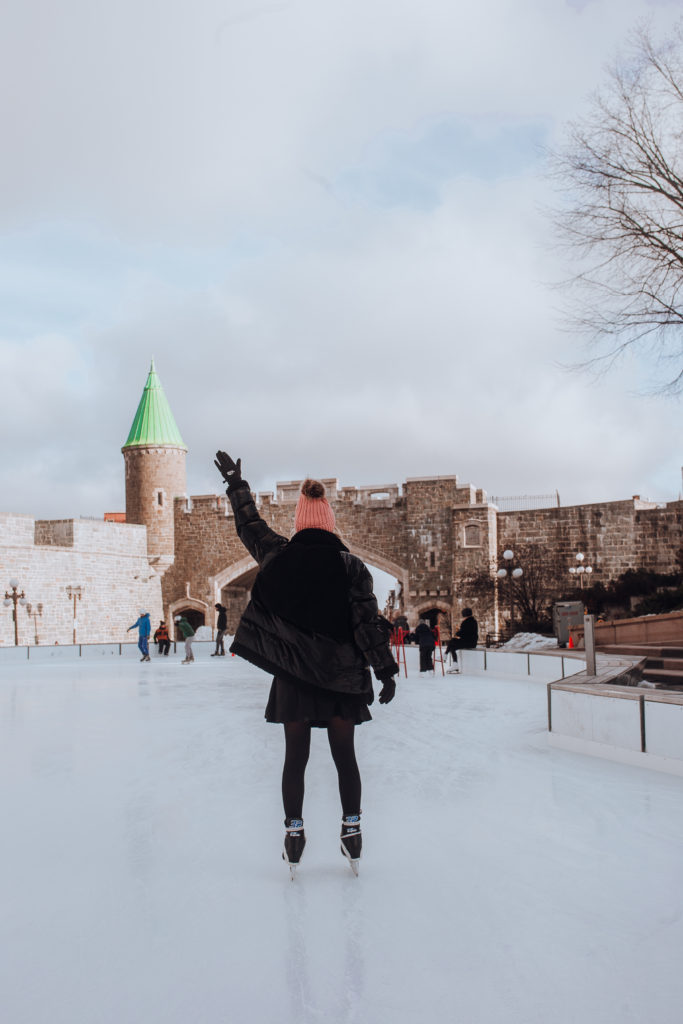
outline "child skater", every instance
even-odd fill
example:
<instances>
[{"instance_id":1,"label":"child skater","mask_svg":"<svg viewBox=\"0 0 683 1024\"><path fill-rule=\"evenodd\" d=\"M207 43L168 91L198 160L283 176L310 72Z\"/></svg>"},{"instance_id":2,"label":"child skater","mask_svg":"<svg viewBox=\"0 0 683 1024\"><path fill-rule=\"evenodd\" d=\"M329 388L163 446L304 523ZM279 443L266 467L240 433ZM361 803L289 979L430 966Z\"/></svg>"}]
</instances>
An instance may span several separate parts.
<instances>
[{"instance_id":1,"label":"child skater","mask_svg":"<svg viewBox=\"0 0 683 1024\"><path fill-rule=\"evenodd\" d=\"M398 668L391 653L388 632L379 615L370 573L361 560L351 554L335 533L335 515L320 481L305 480L295 511L294 533L290 540L274 532L258 514L247 482L241 478L241 462L218 450L215 463L226 482L239 537L259 566L250 601L237 629L231 651L274 675L265 713L266 721L284 725L286 750L282 779L282 791L286 828L283 857L289 863L292 879L305 845L303 818L304 778L310 750L311 727L325 728L337 772L342 809L341 850L356 875L361 854L361 780L354 749L354 726L372 719L367 706L374 700L369 664L382 685L378 702L386 704L394 698Z\"/></svg>"}]
</instances>

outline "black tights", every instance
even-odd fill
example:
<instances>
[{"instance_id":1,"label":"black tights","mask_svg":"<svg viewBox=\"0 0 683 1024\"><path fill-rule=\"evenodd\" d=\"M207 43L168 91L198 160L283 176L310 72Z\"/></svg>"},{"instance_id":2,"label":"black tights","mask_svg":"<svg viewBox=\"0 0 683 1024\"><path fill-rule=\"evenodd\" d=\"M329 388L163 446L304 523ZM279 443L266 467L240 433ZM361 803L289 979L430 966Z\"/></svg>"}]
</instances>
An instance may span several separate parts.
<instances>
[{"instance_id":1,"label":"black tights","mask_svg":"<svg viewBox=\"0 0 683 1024\"><path fill-rule=\"evenodd\" d=\"M354 735L355 723L340 717L333 717L328 721L327 729L330 748L337 771L343 815L360 814L361 780L354 749ZM311 725L304 722L290 722L284 724L286 747L282 779L282 791L285 816L289 818L303 818L304 778L310 751Z\"/></svg>"}]
</instances>

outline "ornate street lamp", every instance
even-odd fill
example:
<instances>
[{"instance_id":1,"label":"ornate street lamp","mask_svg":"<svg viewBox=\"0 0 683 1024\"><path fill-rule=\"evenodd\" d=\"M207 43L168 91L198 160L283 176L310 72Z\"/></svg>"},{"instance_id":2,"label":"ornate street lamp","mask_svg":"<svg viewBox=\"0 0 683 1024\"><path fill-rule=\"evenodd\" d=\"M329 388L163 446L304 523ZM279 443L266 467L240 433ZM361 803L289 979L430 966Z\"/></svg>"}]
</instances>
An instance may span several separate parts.
<instances>
[{"instance_id":1,"label":"ornate street lamp","mask_svg":"<svg viewBox=\"0 0 683 1024\"><path fill-rule=\"evenodd\" d=\"M507 564L505 567L501 567L497 572L497 577L501 580L507 577L508 581L509 600L510 610L510 628L512 629L514 610L513 579L520 579L523 575L523 569L519 566L512 568L512 562L514 558L514 552L507 548L503 553L503 558Z\"/></svg>"},{"instance_id":2,"label":"ornate street lamp","mask_svg":"<svg viewBox=\"0 0 683 1024\"><path fill-rule=\"evenodd\" d=\"M26 608L28 614L30 618L32 617L34 621L34 639L35 645L39 645L39 641L37 625L37 618L42 616L43 608L43 604L39 602L34 608L31 603L27 603Z\"/></svg>"},{"instance_id":3,"label":"ornate street lamp","mask_svg":"<svg viewBox=\"0 0 683 1024\"><path fill-rule=\"evenodd\" d=\"M73 644L76 645L76 602L81 600L84 588L80 586L66 586L66 590L68 598L73 601Z\"/></svg>"},{"instance_id":4,"label":"ornate street lamp","mask_svg":"<svg viewBox=\"0 0 683 1024\"><path fill-rule=\"evenodd\" d=\"M13 614L14 630L15 646L18 646L18 627L17 604L26 605L27 600L23 591L19 592L19 582L15 579L11 579L8 584L12 592L5 592L4 603L6 607L13 605Z\"/></svg>"},{"instance_id":5,"label":"ornate street lamp","mask_svg":"<svg viewBox=\"0 0 683 1024\"><path fill-rule=\"evenodd\" d=\"M584 566L583 563L586 556L580 552L575 555L578 566L570 566L568 571L573 576L578 575L580 582L580 588L583 589L584 585L584 577L586 574L591 575L593 571L592 566Z\"/></svg>"}]
</instances>

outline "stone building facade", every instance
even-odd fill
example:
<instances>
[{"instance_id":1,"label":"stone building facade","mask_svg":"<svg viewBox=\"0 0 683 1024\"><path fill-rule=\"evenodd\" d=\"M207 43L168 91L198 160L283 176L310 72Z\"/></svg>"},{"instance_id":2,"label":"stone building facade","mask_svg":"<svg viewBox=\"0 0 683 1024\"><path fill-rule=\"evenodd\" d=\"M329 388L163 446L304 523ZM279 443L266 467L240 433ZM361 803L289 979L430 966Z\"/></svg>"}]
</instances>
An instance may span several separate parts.
<instances>
[{"instance_id":1,"label":"stone building facade","mask_svg":"<svg viewBox=\"0 0 683 1024\"><path fill-rule=\"evenodd\" d=\"M187 452L152 364L138 410L123 450L125 463L126 523L77 520L43 522L24 516L0 516L0 577L17 577L30 602L43 604L43 617L36 622L44 643L71 642L74 610L67 597L66 586L81 585L84 594L77 604L77 638L92 641L119 641L134 638L124 631L144 605L154 622L182 612L196 625L215 625L214 604L226 604L232 631L248 599L257 568L237 537L230 505L224 494L186 496L185 458ZM422 614L440 615L445 635L465 605L472 606L484 629L495 632L502 623L496 586L484 598L468 589L468 581L485 573L493 579L503 550L534 546L552 554L558 564L574 565L576 551L583 551L596 581L608 582L630 567L674 572L683 543L683 501L660 505L633 498L626 501L502 513L481 490L451 475L408 479L403 485L341 486L334 477L324 481L337 521L338 532L353 553L396 578L401 609L413 625ZM262 516L275 531L290 537L301 481L278 482L275 491L254 495ZM13 644L11 610L6 609L0 625L0 644ZM22 642L33 641L25 609L18 609Z\"/></svg>"},{"instance_id":2,"label":"stone building facade","mask_svg":"<svg viewBox=\"0 0 683 1024\"><path fill-rule=\"evenodd\" d=\"M485 600L467 589L467 580L484 572L494 577L503 550L535 546L552 553L555 563L574 567L576 552L582 551L593 570L593 581L607 582L629 568L643 567L659 572L675 572L683 542L683 501L662 506L635 498L617 502L502 513L487 500L484 492L471 486L461 486L455 476L409 479L402 486L340 487L335 479L325 480L328 496L335 511L338 532L353 553L396 578L404 612L412 625L424 614L440 613L444 633L459 620L463 606L472 606L484 629L496 632L503 623L497 587ZM169 616L181 610L194 616L194 622L213 622L213 605L219 601L228 607L230 626L233 630L248 598L257 568L236 535L229 501L223 495L205 495L175 502L176 557L163 579L164 604ZM273 529L287 537L292 533L295 507L301 480L278 484L276 492L254 495L261 514Z\"/></svg>"},{"instance_id":3,"label":"stone building facade","mask_svg":"<svg viewBox=\"0 0 683 1024\"><path fill-rule=\"evenodd\" d=\"M44 644L72 644L75 633L77 643L137 640L136 633L125 631L136 619L140 610L147 610L157 622L162 616L161 576L149 565L145 527L86 519L41 521L26 515L0 515L0 582L7 588L10 579L16 578L29 603L16 606L19 645ZM14 642L12 607L3 607L0 617L0 646L11 646Z\"/></svg>"}]
</instances>

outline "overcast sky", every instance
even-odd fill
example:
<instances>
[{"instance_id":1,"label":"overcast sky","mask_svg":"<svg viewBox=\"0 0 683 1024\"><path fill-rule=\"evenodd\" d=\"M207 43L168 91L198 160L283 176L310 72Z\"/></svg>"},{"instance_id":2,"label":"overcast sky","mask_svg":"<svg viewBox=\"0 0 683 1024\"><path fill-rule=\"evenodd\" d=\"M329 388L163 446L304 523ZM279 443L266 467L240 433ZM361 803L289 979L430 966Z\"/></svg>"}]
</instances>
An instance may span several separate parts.
<instances>
[{"instance_id":1,"label":"overcast sky","mask_svg":"<svg viewBox=\"0 0 683 1024\"><path fill-rule=\"evenodd\" d=\"M153 357L188 451L188 490L196 495L221 489L212 461L217 446L243 458L244 473L257 490L303 475L337 476L342 485L402 482L406 477L453 473L495 495L559 492L563 503L619 499L636 494L671 500L681 492L680 400L646 397L648 365L634 360L598 382L565 372L559 364L583 356L578 341L562 331L551 283L566 275L542 209L550 198L543 151L559 141L568 118L579 116L631 27L647 16L660 36L683 14L681 0L480 0L476 5L444 0L120 0L108 5L87 0L4 0L0 22L0 362L3 433L0 510L64 517L124 508L121 452Z\"/></svg>"}]
</instances>

